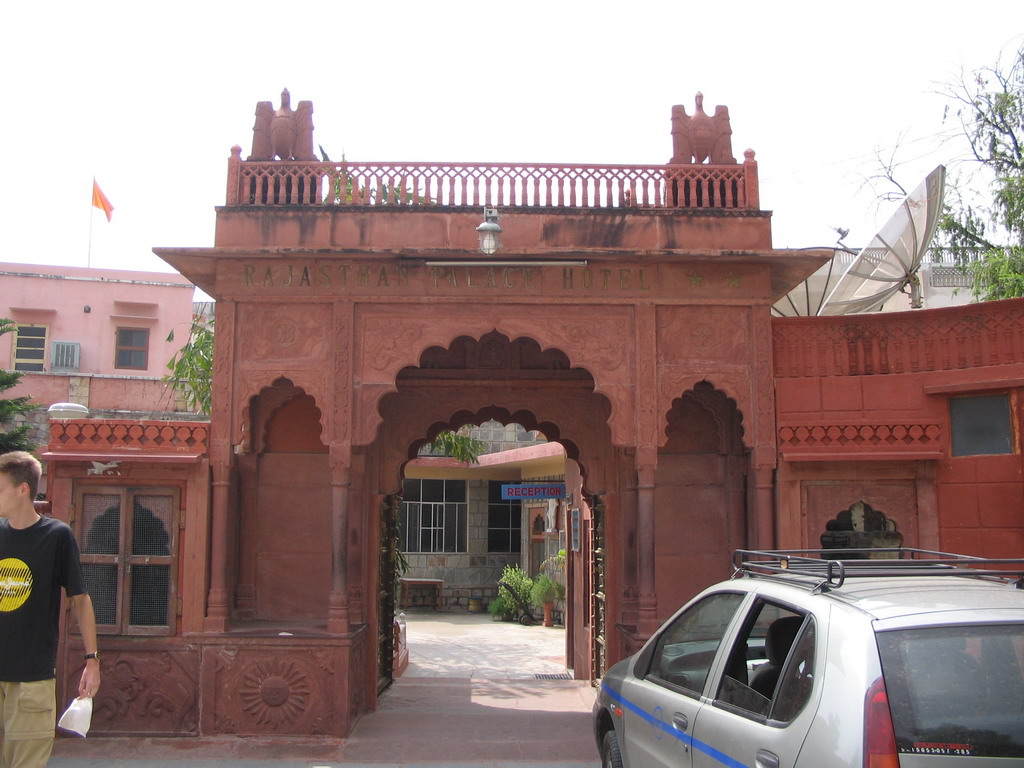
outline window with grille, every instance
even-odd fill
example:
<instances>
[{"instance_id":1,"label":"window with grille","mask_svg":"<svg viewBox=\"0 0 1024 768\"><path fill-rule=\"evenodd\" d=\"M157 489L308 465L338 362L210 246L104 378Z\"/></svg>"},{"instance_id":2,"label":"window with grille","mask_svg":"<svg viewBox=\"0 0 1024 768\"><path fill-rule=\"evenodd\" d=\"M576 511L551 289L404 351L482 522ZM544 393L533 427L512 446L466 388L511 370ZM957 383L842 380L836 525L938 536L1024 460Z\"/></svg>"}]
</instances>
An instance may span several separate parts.
<instances>
[{"instance_id":1,"label":"window with grille","mask_svg":"<svg viewBox=\"0 0 1024 768\"><path fill-rule=\"evenodd\" d=\"M505 500L501 498L501 491L502 481L489 481L488 486L488 552L495 553L521 553L521 500Z\"/></svg>"},{"instance_id":2,"label":"window with grille","mask_svg":"<svg viewBox=\"0 0 1024 768\"><path fill-rule=\"evenodd\" d=\"M467 519L466 482L459 480L434 480L406 479L404 483L404 498L399 519L399 549L409 553L454 553L467 551Z\"/></svg>"},{"instance_id":3,"label":"window with grille","mask_svg":"<svg viewBox=\"0 0 1024 768\"><path fill-rule=\"evenodd\" d=\"M51 350L50 367L52 372L61 371L76 372L79 370L80 346L79 342L73 342L53 341Z\"/></svg>"},{"instance_id":4,"label":"window with grille","mask_svg":"<svg viewBox=\"0 0 1024 768\"><path fill-rule=\"evenodd\" d=\"M118 327L116 333L115 368L144 370L148 368L149 334L149 328L132 328Z\"/></svg>"},{"instance_id":5,"label":"window with grille","mask_svg":"<svg viewBox=\"0 0 1024 768\"><path fill-rule=\"evenodd\" d=\"M91 487L79 490L77 497L80 525L79 537L82 562L99 632L110 634L173 634L176 609L177 539L179 508L179 492L173 488L148 488Z\"/></svg>"},{"instance_id":6,"label":"window with grille","mask_svg":"<svg viewBox=\"0 0 1024 768\"><path fill-rule=\"evenodd\" d=\"M14 371L37 372L45 371L45 355L48 327L44 326L27 324L18 324L16 331L14 357Z\"/></svg>"}]
</instances>

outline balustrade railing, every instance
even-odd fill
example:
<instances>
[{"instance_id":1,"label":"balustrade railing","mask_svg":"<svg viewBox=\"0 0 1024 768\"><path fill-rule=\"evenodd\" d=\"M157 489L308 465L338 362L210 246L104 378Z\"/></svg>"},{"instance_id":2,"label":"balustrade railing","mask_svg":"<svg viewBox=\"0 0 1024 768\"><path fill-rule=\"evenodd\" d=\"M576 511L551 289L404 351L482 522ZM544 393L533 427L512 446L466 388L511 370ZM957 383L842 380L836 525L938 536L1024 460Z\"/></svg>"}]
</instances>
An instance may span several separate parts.
<instances>
[{"instance_id":1,"label":"balustrade railing","mask_svg":"<svg viewBox=\"0 0 1024 768\"><path fill-rule=\"evenodd\" d=\"M48 448L50 452L73 451L114 453L121 452L130 453L144 451L164 454L185 453L206 453L209 435L209 423L191 422L139 421L116 419L76 419L72 420L54 420L50 422L50 438Z\"/></svg>"},{"instance_id":2,"label":"balustrade railing","mask_svg":"<svg viewBox=\"0 0 1024 768\"><path fill-rule=\"evenodd\" d=\"M750 150L742 164L718 165L595 165L404 163L242 161L236 150L229 161L227 206L346 206L409 207L413 206L624 209L628 208L675 209L758 210L759 204L757 165Z\"/></svg>"}]
</instances>

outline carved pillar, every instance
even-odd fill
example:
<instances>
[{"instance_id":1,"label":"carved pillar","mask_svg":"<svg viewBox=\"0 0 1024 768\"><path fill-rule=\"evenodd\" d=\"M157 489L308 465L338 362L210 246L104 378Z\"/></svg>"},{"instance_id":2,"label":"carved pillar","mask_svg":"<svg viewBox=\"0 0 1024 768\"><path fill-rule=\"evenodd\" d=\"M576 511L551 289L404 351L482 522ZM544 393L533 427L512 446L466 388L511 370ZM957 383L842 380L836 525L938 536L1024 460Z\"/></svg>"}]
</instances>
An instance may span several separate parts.
<instances>
[{"instance_id":1,"label":"carved pillar","mask_svg":"<svg viewBox=\"0 0 1024 768\"><path fill-rule=\"evenodd\" d=\"M624 624L636 627L638 620L637 615L639 591L638 583L639 555L637 546L629 546L629 542L637 542L637 503L636 473L631 451L627 452L623 449L615 449L614 456L616 463L616 475L613 482L619 493L605 495L606 506L614 508L616 524L609 534L621 551L621 555L613 554L612 556L621 573L622 606L619 619ZM608 498L614 494L616 499L614 506L609 504ZM628 465L623 459L630 458Z\"/></svg>"},{"instance_id":2,"label":"carved pillar","mask_svg":"<svg viewBox=\"0 0 1024 768\"><path fill-rule=\"evenodd\" d=\"M754 536L753 547L757 549L773 549L775 545L774 482L774 467L757 461L757 453L755 450L753 473L753 515L754 523L752 532Z\"/></svg>"},{"instance_id":3,"label":"carved pillar","mask_svg":"<svg viewBox=\"0 0 1024 768\"><path fill-rule=\"evenodd\" d=\"M915 486L918 510L918 546L925 549L938 550L940 546L937 491L936 487L938 466L937 462L931 461L917 461L916 465Z\"/></svg>"},{"instance_id":4,"label":"carved pillar","mask_svg":"<svg viewBox=\"0 0 1024 768\"><path fill-rule=\"evenodd\" d=\"M350 479L350 447L346 445L331 444L332 526L332 583L329 601L328 630L331 633L343 634L348 632L350 627L348 586L347 570L348 566L348 526Z\"/></svg>"},{"instance_id":5,"label":"carved pillar","mask_svg":"<svg viewBox=\"0 0 1024 768\"><path fill-rule=\"evenodd\" d=\"M745 206L748 210L759 210L759 192L758 169L754 151L750 149L744 150L744 184Z\"/></svg>"},{"instance_id":6,"label":"carved pillar","mask_svg":"<svg viewBox=\"0 0 1024 768\"><path fill-rule=\"evenodd\" d=\"M239 513L238 534L239 540L237 578L235 588L234 617L242 621L253 620L256 616L256 574L259 567L256 555L255 533L256 529L255 513L258 503L258 457L250 451L237 456L238 506ZM242 446L248 450L249 446Z\"/></svg>"},{"instance_id":7,"label":"carved pillar","mask_svg":"<svg viewBox=\"0 0 1024 768\"><path fill-rule=\"evenodd\" d=\"M349 541L349 516L351 488L352 445L351 412L353 368L352 361L353 306L352 302L336 301L332 310L332 336L334 348L334 368L333 417L326 431L331 435L330 456L332 495L332 585L329 599L328 632L342 634L350 632L350 600L348 571L350 562Z\"/></svg>"},{"instance_id":8,"label":"carved pillar","mask_svg":"<svg viewBox=\"0 0 1024 768\"><path fill-rule=\"evenodd\" d=\"M659 434L661 421L658 411L657 360L657 319L655 306L650 305L636 307L635 322L636 367L635 374L636 389L635 433L636 437L637 495L636 512L637 516L638 598L638 631L646 638L658 628L656 587L655 524L655 472L657 464Z\"/></svg>"},{"instance_id":9,"label":"carved pillar","mask_svg":"<svg viewBox=\"0 0 1024 768\"><path fill-rule=\"evenodd\" d=\"M655 546L656 539L655 524L655 476L657 453L655 448L637 450L637 541L636 545L638 561L638 633L644 637L650 636L659 626L657 614L657 600L655 586L656 567Z\"/></svg>"},{"instance_id":10,"label":"carved pillar","mask_svg":"<svg viewBox=\"0 0 1024 768\"><path fill-rule=\"evenodd\" d=\"M231 206L238 205L240 201L239 187L241 182L241 147L236 145L231 148L231 155L229 159L229 164L227 176L226 205Z\"/></svg>"},{"instance_id":11,"label":"carved pillar","mask_svg":"<svg viewBox=\"0 0 1024 768\"><path fill-rule=\"evenodd\" d=\"M236 411L232 377L236 313L236 303L224 300L217 305L217 331L214 344L214 353L210 441L210 458L213 480L210 562L210 584L203 630L211 632L225 632L229 623L230 599L228 581L230 534L230 490L233 453L231 443L233 431L233 415Z\"/></svg>"},{"instance_id":12,"label":"carved pillar","mask_svg":"<svg viewBox=\"0 0 1024 768\"><path fill-rule=\"evenodd\" d=\"M213 496L210 577L210 587L207 600L207 607L204 630L210 632L224 632L228 629L229 606L229 597L227 584L228 510L230 481L229 476L229 467L223 462L216 462L213 466Z\"/></svg>"},{"instance_id":13,"label":"carved pillar","mask_svg":"<svg viewBox=\"0 0 1024 768\"><path fill-rule=\"evenodd\" d=\"M752 308L752 339L753 353L750 397L753 407L753 432L751 436L753 448L751 456L753 531L754 547L760 549L773 549L776 541L776 528L774 470L778 463L774 379L773 339L770 309L766 306ZM745 153L748 165L753 163L753 152Z\"/></svg>"}]
</instances>

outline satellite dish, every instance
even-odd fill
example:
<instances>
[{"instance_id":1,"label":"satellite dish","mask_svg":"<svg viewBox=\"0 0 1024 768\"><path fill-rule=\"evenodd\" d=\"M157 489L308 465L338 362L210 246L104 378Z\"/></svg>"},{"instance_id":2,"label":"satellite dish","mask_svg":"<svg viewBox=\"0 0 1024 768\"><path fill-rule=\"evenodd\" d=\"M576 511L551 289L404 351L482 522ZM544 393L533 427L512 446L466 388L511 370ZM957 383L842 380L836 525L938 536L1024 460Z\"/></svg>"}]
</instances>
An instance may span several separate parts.
<instances>
[{"instance_id":1,"label":"satellite dish","mask_svg":"<svg viewBox=\"0 0 1024 768\"><path fill-rule=\"evenodd\" d=\"M833 257L805 280L771 306L771 315L779 317L812 316L820 314L826 297L832 292L847 268L857 254L856 251L839 248L833 248Z\"/></svg>"},{"instance_id":2,"label":"satellite dish","mask_svg":"<svg viewBox=\"0 0 1024 768\"><path fill-rule=\"evenodd\" d=\"M826 297L817 315L841 315L874 311L881 307L887 299L909 284L914 295L918 289L917 271L934 233L942 207L945 177L945 167L940 165L933 170L920 185L903 200L899 207L866 247L862 249Z\"/></svg>"}]
</instances>

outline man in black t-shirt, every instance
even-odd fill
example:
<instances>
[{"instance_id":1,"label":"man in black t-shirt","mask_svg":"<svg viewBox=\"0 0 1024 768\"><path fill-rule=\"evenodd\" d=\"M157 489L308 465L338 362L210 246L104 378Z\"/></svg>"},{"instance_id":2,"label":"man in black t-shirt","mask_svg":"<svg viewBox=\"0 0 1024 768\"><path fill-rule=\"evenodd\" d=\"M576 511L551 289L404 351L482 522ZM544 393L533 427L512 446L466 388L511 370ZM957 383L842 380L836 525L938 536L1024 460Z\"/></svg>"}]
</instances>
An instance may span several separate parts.
<instances>
[{"instance_id":1,"label":"man in black t-shirt","mask_svg":"<svg viewBox=\"0 0 1024 768\"><path fill-rule=\"evenodd\" d=\"M76 541L70 528L61 521L39 515L33 508L42 468L33 455L18 451L0 455L0 766L42 767L47 764L52 748L56 715L55 699L55 672L62 587L74 611L87 654L78 692L79 697L93 697L101 684L95 620L91 601L87 593Z\"/></svg>"}]
</instances>

